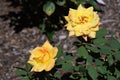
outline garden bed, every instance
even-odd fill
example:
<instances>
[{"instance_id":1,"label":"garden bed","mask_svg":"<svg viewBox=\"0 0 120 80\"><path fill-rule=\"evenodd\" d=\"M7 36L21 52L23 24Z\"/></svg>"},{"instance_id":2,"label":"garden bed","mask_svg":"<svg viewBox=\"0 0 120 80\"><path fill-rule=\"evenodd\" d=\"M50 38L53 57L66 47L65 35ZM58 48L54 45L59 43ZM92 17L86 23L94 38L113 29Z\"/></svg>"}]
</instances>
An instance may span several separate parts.
<instances>
[{"instance_id":1,"label":"garden bed","mask_svg":"<svg viewBox=\"0 0 120 80\"><path fill-rule=\"evenodd\" d=\"M7 2L6 0L1 0L0 3L0 73L0 79L3 80L19 80L19 76L18 78L15 73L16 68L15 68L16 66L23 67L28 59L28 54L29 56L28 50L32 49L37 46L43 44L44 40L45 42L46 36L40 33L42 32L35 26L24 28L19 32L17 34L14 29L16 27L13 25L11 25L11 20L15 17L7 17L10 11L11 12L16 12L16 13L20 11L20 7L19 6L15 8L15 7L10 6L11 2ZM120 8L119 10L120 5L120 1L118 0L103 0L106 2L106 6L102 6L101 9L104 11L100 13L99 13L101 17L101 21L107 28L109 32L110 33L106 36L110 38L111 38L112 35L120 41ZM56 32L55 39L58 42L55 42L55 45L60 44L63 46L64 51L69 52L73 51L73 54L75 51L75 47L71 46L71 42L76 40L75 37L68 38L70 37L66 36L68 35L68 33L64 28L61 30ZM69 47L70 46L72 47Z\"/></svg>"}]
</instances>

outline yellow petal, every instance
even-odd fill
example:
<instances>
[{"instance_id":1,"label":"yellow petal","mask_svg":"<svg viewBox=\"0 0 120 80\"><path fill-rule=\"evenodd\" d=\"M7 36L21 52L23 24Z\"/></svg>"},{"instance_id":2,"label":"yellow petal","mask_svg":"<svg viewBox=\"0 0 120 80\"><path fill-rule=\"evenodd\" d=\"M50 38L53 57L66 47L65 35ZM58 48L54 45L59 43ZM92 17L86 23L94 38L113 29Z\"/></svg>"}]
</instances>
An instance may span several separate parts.
<instances>
[{"instance_id":1,"label":"yellow petal","mask_svg":"<svg viewBox=\"0 0 120 80\"><path fill-rule=\"evenodd\" d=\"M89 30L84 30L83 33L84 35L88 35L89 34Z\"/></svg>"},{"instance_id":2,"label":"yellow petal","mask_svg":"<svg viewBox=\"0 0 120 80\"><path fill-rule=\"evenodd\" d=\"M41 53L41 49L43 48L39 47L36 47L35 49L28 51L30 52L32 57L36 57L43 56L43 53Z\"/></svg>"},{"instance_id":3,"label":"yellow petal","mask_svg":"<svg viewBox=\"0 0 120 80\"><path fill-rule=\"evenodd\" d=\"M92 31L98 31L99 30L99 26L94 27L96 28L91 28Z\"/></svg>"},{"instance_id":4,"label":"yellow petal","mask_svg":"<svg viewBox=\"0 0 120 80\"><path fill-rule=\"evenodd\" d=\"M63 17L68 21L69 21L69 20L68 16Z\"/></svg>"},{"instance_id":5,"label":"yellow petal","mask_svg":"<svg viewBox=\"0 0 120 80\"><path fill-rule=\"evenodd\" d=\"M73 30L73 29L72 25L68 23L67 26L67 30Z\"/></svg>"},{"instance_id":6,"label":"yellow petal","mask_svg":"<svg viewBox=\"0 0 120 80\"><path fill-rule=\"evenodd\" d=\"M77 36L81 36L83 34L81 32L77 31L75 31L75 35Z\"/></svg>"},{"instance_id":7,"label":"yellow petal","mask_svg":"<svg viewBox=\"0 0 120 80\"><path fill-rule=\"evenodd\" d=\"M49 53L46 53L43 58L43 62L45 62L49 60L50 58L50 57Z\"/></svg>"},{"instance_id":8,"label":"yellow petal","mask_svg":"<svg viewBox=\"0 0 120 80\"><path fill-rule=\"evenodd\" d=\"M70 7L69 14L77 13L76 12L76 10L71 8Z\"/></svg>"},{"instance_id":9,"label":"yellow petal","mask_svg":"<svg viewBox=\"0 0 120 80\"><path fill-rule=\"evenodd\" d=\"M91 38L95 38L96 36L96 32L90 32L88 36Z\"/></svg>"},{"instance_id":10,"label":"yellow petal","mask_svg":"<svg viewBox=\"0 0 120 80\"><path fill-rule=\"evenodd\" d=\"M69 34L69 36L73 36L75 34L74 31L70 31Z\"/></svg>"},{"instance_id":11,"label":"yellow petal","mask_svg":"<svg viewBox=\"0 0 120 80\"><path fill-rule=\"evenodd\" d=\"M80 4L77 9L78 11L79 9L82 13L83 10L83 13L86 9Z\"/></svg>"},{"instance_id":12,"label":"yellow petal","mask_svg":"<svg viewBox=\"0 0 120 80\"><path fill-rule=\"evenodd\" d=\"M87 8L86 12L93 13L93 7L88 7L90 8Z\"/></svg>"},{"instance_id":13,"label":"yellow petal","mask_svg":"<svg viewBox=\"0 0 120 80\"><path fill-rule=\"evenodd\" d=\"M37 65L33 66L33 69L32 67L31 72L42 72L45 68L45 64L40 64L42 65Z\"/></svg>"},{"instance_id":14,"label":"yellow petal","mask_svg":"<svg viewBox=\"0 0 120 80\"><path fill-rule=\"evenodd\" d=\"M52 48L53 48L51 44L50 44L48 40L43 44L42 48L43 47L47 49L48 49L48 51Z\"/></svg>"},{"instance_id":15,"label":"yellow petal","mask_svg":"<svg viewBox=\"0 0 120 80\"><path fill-rule=\"evenodd\" d=\"M54 67L55 63L55 59L52 59L47 62L46 63L45 71L49 71Z\"/></svg>"},{"instance_id":16,"label":"yellow petal","mask_svg":"<svg viewBox=\"0 0 120 80\"><path fill-rule=\"evenodd\" d=\"M37 63L33 60L28 60L27 64L28 63L32 65L35 65Z\"/></svg>"},{"instance_id":17,"label":"yellow petal","mask_svg":"<svg viewBox=\"0 0 120 80\"><path fill-rule=\"evenodd\" d=\"M53 53L51 58L55 58L57 54L58 50L58 48L56 47L53 48Z\"/></svg>"}]
</instances>

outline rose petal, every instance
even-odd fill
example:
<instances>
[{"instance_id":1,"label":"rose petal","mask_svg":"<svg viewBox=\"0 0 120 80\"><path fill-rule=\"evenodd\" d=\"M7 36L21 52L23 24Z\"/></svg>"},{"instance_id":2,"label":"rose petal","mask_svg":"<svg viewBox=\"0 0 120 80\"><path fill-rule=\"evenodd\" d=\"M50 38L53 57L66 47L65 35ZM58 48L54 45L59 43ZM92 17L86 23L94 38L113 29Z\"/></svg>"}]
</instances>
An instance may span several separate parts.
<instances>
[{"instance_id":1,"label":"rose petal","mask_svg":"<svg viewBox=\"0 0 120 80\"><path fill-rule=\"evenodd\" d=\"M45 71L49 71L54 67L55 63L55 59L52 59L47 62L46 63Z\"/></svg>"}]
</instances>

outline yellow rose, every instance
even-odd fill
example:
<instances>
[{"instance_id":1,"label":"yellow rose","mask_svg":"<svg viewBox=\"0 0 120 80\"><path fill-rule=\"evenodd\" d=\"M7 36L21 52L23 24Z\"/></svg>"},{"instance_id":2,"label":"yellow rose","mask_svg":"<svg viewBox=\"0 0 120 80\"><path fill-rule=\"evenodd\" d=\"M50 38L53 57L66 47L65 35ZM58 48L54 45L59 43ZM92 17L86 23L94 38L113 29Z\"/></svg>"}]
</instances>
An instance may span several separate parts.
<instances>
[{"instance_id":1,"label":"yellow rose","mask_svg":"<svg viewBox=\"0 0 120 80\"><path fill-rule=\"evenodd\" d=\"M42 47L37 47L34 49L29 51L31 54L30 59L29 57L28 63L32 65L33 67L31 70L31 71L36 72L40 72L44 70L47 71L49 71L54 67L56 59L55 57L56 57L58 51L57 47L53 47L48 41L48 39L43 45Z\"/></svg>"},{"instance_id":2,"label":"yellow rose","mask_svg":"<svg viewBox=\"0 0 120 80\"><path fill-rule=\"evenodd\" d=\"M95 38L96 34L96 31L100 30L99 29L99 23L100 19L96 11L95 13L93 10L93 7L85 8L81 5L79 5L77 9L78 10L72 9L70 9L69 12L68 16L65 16L65 18L68 23L66 25L67 29L69 32L69 36L75 35L76 36L89 36L91 38Z\"/></svg>"}]
</instances>

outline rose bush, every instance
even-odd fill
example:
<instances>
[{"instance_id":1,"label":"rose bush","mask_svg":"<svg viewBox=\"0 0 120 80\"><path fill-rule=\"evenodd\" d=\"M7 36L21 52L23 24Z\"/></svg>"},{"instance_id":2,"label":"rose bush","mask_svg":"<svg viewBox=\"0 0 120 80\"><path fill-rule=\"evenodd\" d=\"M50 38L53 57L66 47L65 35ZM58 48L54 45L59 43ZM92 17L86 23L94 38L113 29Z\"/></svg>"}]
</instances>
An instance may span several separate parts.
<instances>
[{"instance_id":1,"label":"rose bush","mask_svg":"<svg viewBox=\"0 0 120 80\"><path fill-rule=\"evenodd\" d=\"M95 13L93 10L93 7L85 8L81 5L80 4L77 10L73 9L70 8L70 10L68 16L65 16L65 20L66 19L68 23L66 25L67 29L69 32L69 36L75 35L76 36L89 36L91 38L95 38L96 34L96 31L100 30L99 29L99 20L100 20L98 15L96 11Z\"/></svg>"},{"instance_id":2,"label":"rose bush","mask_svg":"<svg viewBox=\"0 0 120 80\"><path fill-rule=\"evenodd\" d=\"M40 72L44 70L46 71L50 71L54 66L56 58L55 58L58 51L58 49L57 48L52 46L47 40L43 45L42 47L36 47L35 49L28 51L32 54L31 55L28 61L29 64L33 65L33 68L30 70L36 72Z\"/></svg>"}]
</instances>

